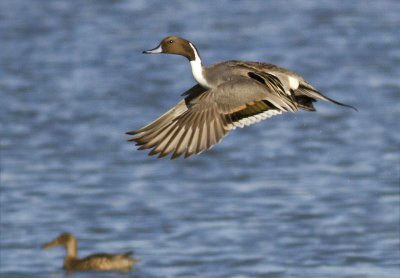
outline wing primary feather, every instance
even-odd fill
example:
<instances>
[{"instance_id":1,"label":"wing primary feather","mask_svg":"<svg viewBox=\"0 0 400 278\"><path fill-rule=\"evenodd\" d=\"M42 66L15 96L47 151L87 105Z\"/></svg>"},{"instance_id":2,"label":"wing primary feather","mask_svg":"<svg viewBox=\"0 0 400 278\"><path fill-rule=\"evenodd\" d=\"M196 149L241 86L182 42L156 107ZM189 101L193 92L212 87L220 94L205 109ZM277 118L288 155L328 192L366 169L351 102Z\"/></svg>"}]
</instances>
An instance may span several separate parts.
<instances>
[{"instance_id":1,"label":"wing primary feather","mask_svg":"<svg viewBox=\"0 0 400 278\"><path fill-rule=\"evenodd\" d=\"M172 156L171 159L175 159L181 155L185 150L187 146L187 142L192 132L192 127L189 125L187 125L185 124L185 130L181 137L177 143L176 146L175 151ZM193 117L193 113L188 113L187 118L186 120L185 118L185 123L190 120Z\"/></svg>"},{"instance_id":2,"label":"wing primary feather","mask_svg":"<svg viewBox=\"0 0 400 278\"><path fill-rule=\"evenodd\" d=\"M147 149L160 144L161 140L167 136L168 136L168 133L174 126L172 123L164 128L159 132L155 132L155 134L150 134L143 140L146 140L143 144L141 143L142 146L138 149Z\"/></svg>"},{"instance_id":3,"label":"wing primary feather","mask_svg":"<svg viewBox=\"0 0 400 278\"><path fill-rule=\"evenodd\" d=\"M132 135L133 135L146 131L150 131L151 129L158 128L162 126L170 121L175 117L183 113L187 108L184 101L182 99L177 105L173 107L158 118L152 122L139 129L127 132L127 134Z\"/></svg>"},{"instance_id":4,"label":"wing primary feather","mask_svg":"<svg viewBox=\"0 0 400 278\"><path fill-rule=\"evenodd\" d=\"M193 131L188 142L186 150L185 157L186 158L194 153L193 149L197 144L196 139L197 141L198 131L199 127L198 126L197 120L199 116L199 113L196 113L193 118L192 117L191 123L187 123L192 127Z\"/></svg>"},{"instance_id":5,"label":"wing primary feather","mask_svg":"<svg viewBox=\"0 0 400 278\"><path fill-rule=\"evenodd\" d=\"M195 153L200 153L204 148L203 143L204 145L203 136L204 138L203 134L205 133L204 126L205 121L204 118L204 111L203 111L200 116L199 119L199 132L197 144L195 151Z\"/></svg>"},{"instance_id":6,"label":"wing primary feather","mask_svg":"<svg viewBox=\"0 0 400 278\"><path fill-rule=\"evenodd\" d=\"M139 134L138 134L132 138L137 144L135 145L142 145L146 143L153 138L164 132L166 129L170 128L173 123L173 122L170 123L161 127L157 130L155 130L151 132L143 132Z\"/></svg>"},{"instance_id":7,"label":"wing primary feather","mask_svg":"<svg viewBox=\"0 0 400 278\"><path fill-rule=\"evenodd\" d=\"M166 146L165 145L164 152L166 153L165 155L172 152L175 148L176 150L177 143L181 137L185 130L185 128L180 125L177 125L177 129L174 132Z\"/></svg>"},{"instance_id":8,"label":"wing primary feather","mask_svg":"<svg viewBox=\"0 0 400 278\"><path fill-rule=\"evenodd\" d=\"M168 148L168 143L172 140L174 135L177 130L179 130L179 125L177 124L175 124L174 128L168 132L167 136L166 136L160 140L158 145L156 148L157 151L160 152L159 158L166 156L169 153Z\"/></svg>"}]
</instances>

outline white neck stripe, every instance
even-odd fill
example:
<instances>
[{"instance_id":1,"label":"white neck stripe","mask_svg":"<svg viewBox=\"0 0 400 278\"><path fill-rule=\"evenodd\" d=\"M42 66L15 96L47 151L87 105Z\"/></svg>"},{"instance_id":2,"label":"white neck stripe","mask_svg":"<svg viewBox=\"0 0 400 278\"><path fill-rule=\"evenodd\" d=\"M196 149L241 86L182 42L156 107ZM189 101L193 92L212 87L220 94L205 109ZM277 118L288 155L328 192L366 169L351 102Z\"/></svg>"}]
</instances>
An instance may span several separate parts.
<instances>
[{"instance_id":1,"label":"white neck stripe","mask_svg":"<svg viewBox=\"0 0 400 278\"><path fill-rule=\"evenodd\" d=\"M195 47L189 41L189 44L193 50L195 55L195 60L190 61L190 62L192 69L192 73L195 79L198 83L204 87L209 88L210 88L204 76L203 71L203 66L200 57L197 52Z\"/></svg>"},{"instance_id":2,"label":"white neck stripe","mask_svg":"<svg viewBox=\"0 0 400 278\"><path fill-rule=\"evenodd\" d=\"M195 56L195 60L200 60L201 61L200 57L196 49L192 43L190 41L189 44L194 52Z\"/></svg>"}]
</instances>

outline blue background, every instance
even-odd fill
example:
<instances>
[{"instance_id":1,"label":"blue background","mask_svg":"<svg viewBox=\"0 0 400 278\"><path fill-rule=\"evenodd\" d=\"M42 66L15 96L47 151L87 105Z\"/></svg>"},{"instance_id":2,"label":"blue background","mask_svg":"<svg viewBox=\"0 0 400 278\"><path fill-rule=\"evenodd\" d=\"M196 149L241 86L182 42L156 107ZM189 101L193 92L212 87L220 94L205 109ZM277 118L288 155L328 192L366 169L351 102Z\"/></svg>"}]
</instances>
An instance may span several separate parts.
<instances>
[{"instance_id":1,"label":"blue background","mask_svg":"<svg viewBox=\"0 0 400 278\"><path fill-rule=\"evenodd\" d=\"M62 277L63 249L41 250L40 245L66 230L78 236L80 256L98 252L120 252L133 250L141 261L128 276L144 277L396 277L400 273L399 226L400 135L398 125L400 114L400 1L366 1L157 1L51 1L1 0L0 5L0 112L1 119L0 277ZM194 84L189 64L180 56L142 55L141 51L155 47L164 36L173 34L183 36L197 45L205 65L229 59L253 60L274 63L296 71L327 96L358 107L359 113L328 103L316 103L317 113L302 112L282 115L244 129L236 130L211 150L188 160L159 160L135 149L124 133L150 122L179 101L181 93ZM112 277L121 275L97 273L97 277ZM76 274L77 277L92 277L93 274Z\"/></svg>"}]
</instances>

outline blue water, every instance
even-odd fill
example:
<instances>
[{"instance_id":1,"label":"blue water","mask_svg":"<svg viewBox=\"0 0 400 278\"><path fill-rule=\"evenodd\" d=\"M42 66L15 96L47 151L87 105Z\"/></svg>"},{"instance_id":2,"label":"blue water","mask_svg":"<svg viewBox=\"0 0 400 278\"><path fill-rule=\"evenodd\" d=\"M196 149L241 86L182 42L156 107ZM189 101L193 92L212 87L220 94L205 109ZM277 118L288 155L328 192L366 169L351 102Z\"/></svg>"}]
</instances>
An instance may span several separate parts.
<instances>
[{"instance_id":1,"label":"blue water","mask_svg":"<svg viewBox=\"0 0 400 278\"><path fill-rule=\"evenodd\" d=\"M400 115L400 1L395 1L148 1L53 1L1 0L0 5L0 113L1 120L0 277L62 277L63 249L41 250L40 245L67 230L78 237L80 255L102 252L122 252L132 250L141 261L130 274L95 274L100 277L398 277L400 270L399 220L400 216L400 134L398 126ZM124 132L138 128L156 118L180 100L180 94L195 83L186 59L177 56L143 55L141 51L155 47L163 37L171 34L183 36L196 44L206 65L228 59L238 59L271 62L297 71L328 96L357 107L359 112L327 103L316 103L317 113L302 112L275 117L250 127L234 131L212 150L186 160L158 160L128 143ZM76 274L75 277L93 277L93 274Z\"/></svg>"}]
</instances>

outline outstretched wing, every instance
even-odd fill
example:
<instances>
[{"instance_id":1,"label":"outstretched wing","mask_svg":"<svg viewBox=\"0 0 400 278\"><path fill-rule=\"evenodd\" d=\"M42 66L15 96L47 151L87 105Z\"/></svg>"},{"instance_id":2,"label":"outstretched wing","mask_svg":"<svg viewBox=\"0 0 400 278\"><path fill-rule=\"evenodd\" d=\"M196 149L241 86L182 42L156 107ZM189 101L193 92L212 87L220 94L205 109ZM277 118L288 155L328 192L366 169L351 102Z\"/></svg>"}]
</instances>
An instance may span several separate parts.
<instances>
[{"instance_id":1,"label":"outstretched wing","mask_svg":"<svg viewBox=\"0 0 400 278\"><path fill-rule=\"evenodd\" d=\"M153 155L157 154L162 157L172 153L172 160L183 154L187 157L193 154L197 154L210 148L221 140L230 130L247 125L253 124L259 121L281 113L287 111L293 112L297 110L296 106L289 97L285 97L254 80L243 77L238 77L233 80L225 83L213 89L205 90L198 84L185 93L186 98L155 121L135 131L127 132L131 135L135 135L128 141L133 141L140 146L139 149L152 149L149 154Z\"/></svg>"}]
</instances>

